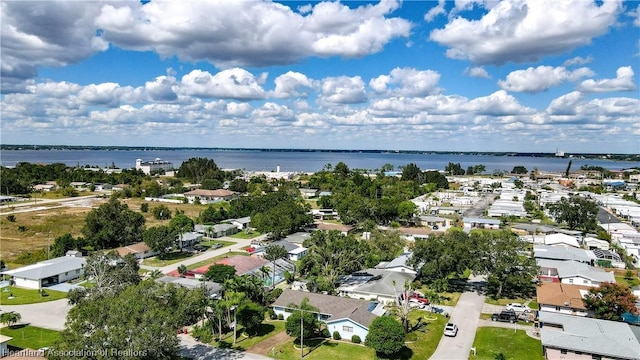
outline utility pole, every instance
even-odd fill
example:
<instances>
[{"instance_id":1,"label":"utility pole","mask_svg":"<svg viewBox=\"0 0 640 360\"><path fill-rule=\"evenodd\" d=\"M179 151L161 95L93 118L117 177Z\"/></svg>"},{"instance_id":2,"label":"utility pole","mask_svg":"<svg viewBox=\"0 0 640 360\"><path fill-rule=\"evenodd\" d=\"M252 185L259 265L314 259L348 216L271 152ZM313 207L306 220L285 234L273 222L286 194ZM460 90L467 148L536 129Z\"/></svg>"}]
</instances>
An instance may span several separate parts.
<instances>
[{"instance_id":1,"label":"utility pole","mask_svg":"<svg viewBox=\"0 0 640 360\"><path fill-rule=\"evenodd\" d=\"M301 360L304 356L303 339L304 329L303 324L303 320L304 310L302 309L300 309L301 313L301 325L300 323L301 329L301 335L300 339L301 345Z\"/></svg>"},{"instance_id":2,"label":"utility pole","mask_svg":"<svg viewBox=\"0 0 640 360\"><path fill-rule=\"evenodd\" d=\"M47 241L47 260L51 259L50 258L50 231L48 232Z\"/></svg>"}]
</instances>

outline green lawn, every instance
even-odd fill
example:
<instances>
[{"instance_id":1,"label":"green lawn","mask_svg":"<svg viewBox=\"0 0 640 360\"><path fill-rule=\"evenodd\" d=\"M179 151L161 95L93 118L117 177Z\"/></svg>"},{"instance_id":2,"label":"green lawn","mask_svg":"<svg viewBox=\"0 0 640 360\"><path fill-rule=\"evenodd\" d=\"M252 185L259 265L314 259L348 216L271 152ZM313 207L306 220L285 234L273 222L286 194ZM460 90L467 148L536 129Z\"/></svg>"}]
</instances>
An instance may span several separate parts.
<instances>
[{"instance_id":1,"label":"green lawn","mask_svg":"<svg viewBox=\"0 0 640 360\"><path fill-rule=\"evenodd\" d=\"M241 231L229 237L240 239L251 239L261 235L263 234L259 232L253 230L248 233L244 232L246 231Z\"/></svg>"},{"instance_id":2,"label":"green lawn","mask_svg":"<svg viewBox=\"0 0 640 360\"><path fill-rule=\"evenodd\" d=\"M324 359L338 360L342 359L347 360L366 360L375 359L375 352L371 349L357 344L353 344L346 342L339 342L321 339L316 339L305 342L312 347L309 350L305 344L304 358L314 360L326 360ZM275 347L275 351L267 353L267 355L276 359L282 359L289 360L300 359L301 352L298 344L294 347L293 339L288 341Z\"/></svg>"},{"instance_id":3,"label":"green lawn","mask_svg":"<svg viewBox=\"0 0 640 360\"><path fill-rule=\"evenodd\" d=\"M56 342L59 337L59 332L51 330L27 325L23 326L19 325L13 328L6 327L0 328L0 334L14 338L8 342L8 345L23 349L27 348L32 349L39 349L43 347L50 347Z\"/></svg>"},{"instance_id":4,"label":"green lawn","mask_svg":"<svg viewBox=\"0 0 640 360\"><path fill-rule=\"evenodd\" d=\"M506 298L494 299L490 297L486 297L485 303L491 304L494 305L500 305L505 306L510 303L518 303L522 304L526 303L527 300L522 298L512 299Z\"/></svg>"},{"instance_id":5,"label":"green lawn","mask_svg":"<svg viewBox=\"0 0 640 360\"><path fill-rule=\"evenodd\" d=\"M269 338L285 330L285 321L266 321L259 326L258 335L249 336L241 335L243 329L239 327L237 336L237 340L235 345L232 344L233 340L233 331L224 334L222 339L225 343L223 347L232 345L233 349L244 351ZM218 342L215 341L212 343L216 346L221 346Z\"/></svg>"},{"instance_id":6,"label":"green lawn","mask_svg":"<svg viewBox=\"0 0 640 360\"><path fill-rule=\"evenodd\" d=\"M238 255L243 256L249 256L250 254L245 251L240 252L236 251L232 252L229 252L209 259L201 261L191 265L188 265L187 268L188 270L192 270L199 267L206 265L213 264L219 260L224 258L226 257Z\"/></svg>"},{"instance_id":7,"label":"green lawn","mask_svg":"<svg viewBox=\"0 0 640 360\"><path fill-rule=\"evenodd\" d=\"M183 252L175 251L177 252L168 253L161 259L156 256L149 258L143 260L143 264L149 266L158 267L162 267L170 265L181 261L194 255L187 252Z\"/></svg>"},{"instance_id":8,"label":"green lawn","mask_svg":"<svg viewBox=\"0 0 640 360\"><path fill-rule=\"evenodd\" d=\"M214 245L219 244L223 247L229 246L235 244L235 242L229 241L219 240L207 238L202 240L199 244L201 246L209 248Z\"/></svg>"},{"instance_id":9,"label":"green lawn","mask_svg":"<svg viewBox=\"0 0 640 360\"><path fill-rule=\"evenodd\" d=\"M515 333L512 329L488 327L480 327L477 331L473 346L476 348L476 357L472 354L469 359L476 360L494 360L497 353L503 353L508 360L540 360L544 359L542 349L541 342L528 336L525 332L520 330Z\"/></svg>"},{"instance_id":10,"label":"green lawn","mask_svg":"<svg viewBox=\"0 0 640 360\"><path fill-rule=\"evenodd\" d=\"M66 298L66 293L47 289L44 289L46 296L41 296L40 291L38 290L25 289L11 286L0 289L0 304L5 305L17 305L38 303L57 300ZM13 299L9 299L10 295L13 295Z\"/></svg>"},{"instance_id":11,"label":"green lawn","mask_svg":"<svg viewBox=\"0 0 640 360\"><path fill-rule=\"evenodd\" d=\"M629 287L632 287L640 284L640 279L639 279L636 277L630 280L626 279L625 276L620 276L616 275L615 277L616 283L620 284L621 285L625 285Z\"/></svg>"},{"instance_id":12,"label":"green lawn","mask_svg":"<svg viewBox=\"0 0 640 360\"><path fill-rule=\"evenodd\" d=\"M411 333L416 334L414 335L408 334L408 340L416 340L407 344L407 347L411 350L412 354L411 358L418 359L429 359L435 351L441 338L443 335L444 328L448 320L448 318L438 314L418 310L411 312L409 317L411 326L414 326L419 323L423 325Z\"/></svg>"}]
</instances>

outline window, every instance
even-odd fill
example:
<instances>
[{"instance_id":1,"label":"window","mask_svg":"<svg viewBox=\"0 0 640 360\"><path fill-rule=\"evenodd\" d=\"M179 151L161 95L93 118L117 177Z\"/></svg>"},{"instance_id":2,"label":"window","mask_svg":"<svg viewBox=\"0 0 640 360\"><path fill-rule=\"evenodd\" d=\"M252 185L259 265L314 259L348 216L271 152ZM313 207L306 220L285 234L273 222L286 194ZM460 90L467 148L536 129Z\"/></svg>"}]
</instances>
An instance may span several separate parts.
<instances>
[{"instance_id":1,"label":"window","mask_svg":"<svg viewBox=\"0 0 640 360\"><path fill-rule=\"evenodd\" d=\"M320 320L324 321L328 319L331 316L323 314L322 314L321 313L319 317L320 319Z\"/></svg>"},{"instance_id":2,"label":"window","mask_svg":"<svg viewBox=\"0 0 640 360\"><path fill-rule=\"evenodd\" d=\"M343 331L348 333L352 333L353 331L353 327L351 326L345 326L347 325L343 326Z\"/></svg>"},{"instance_id":3,"label":"window","mask_svg":"<svg viewBox=\"0 0 640 360\"><path fill-rule=\"evenodd\" d=\"M592 360L600 360L603 358L599 355L592 355Z\"/></svg>"},{"instance_id":4,"label":"window","mask_svg":"<svg viewBox=\"0 0 640 360\"><path fill-rule=\"evenodd\" d=\"M573 284L574 280L573 282L574 279L570 279L568 280L569 284Z\"/></svg>"},{"instance_id":5,"label":"window","mask_svg":"<svg viewBox=\"0 0 640 360\"><path fill-rule=\"evenodd\" d=\"M566 349L562 349L560 350L561 354L567 354L567 350Z\"/></svg>"}]
</instances>

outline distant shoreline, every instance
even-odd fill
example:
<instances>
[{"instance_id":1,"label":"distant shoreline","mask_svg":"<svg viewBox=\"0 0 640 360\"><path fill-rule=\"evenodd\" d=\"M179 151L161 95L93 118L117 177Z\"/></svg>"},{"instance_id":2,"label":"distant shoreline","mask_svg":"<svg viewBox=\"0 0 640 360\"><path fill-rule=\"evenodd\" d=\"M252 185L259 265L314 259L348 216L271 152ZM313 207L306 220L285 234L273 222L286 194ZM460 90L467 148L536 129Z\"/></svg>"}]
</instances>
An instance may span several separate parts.
<instances>
[{"instance_id":1,"label":"distant shoreline","mask_svg":"<svg viewBox=\"0 0 640 360\"><path fill-rule=\"evenodd\" d=\"M0 144L0 150L7 150L14 151L27 150L32 151L37 150L52 151L50 150L99 151L180 151L184 150L201 151L226 151L261 152L305 152L314 153L318 152L333 153L355 153L388 154L394 153L403 154L441 154L499 156L557 158L555 157L588 159L600 159L626 161L640 161L640 154L589 153L564 153L564 156L558 156L554 153L532 152L507 152L465 151L439 151L417 150L394 150L372 149L303 149L281 148L240 148L198 147L171 147L149 146L101 146L79 145L47 145L11 144Z\"/></svg>"}]
</instances>

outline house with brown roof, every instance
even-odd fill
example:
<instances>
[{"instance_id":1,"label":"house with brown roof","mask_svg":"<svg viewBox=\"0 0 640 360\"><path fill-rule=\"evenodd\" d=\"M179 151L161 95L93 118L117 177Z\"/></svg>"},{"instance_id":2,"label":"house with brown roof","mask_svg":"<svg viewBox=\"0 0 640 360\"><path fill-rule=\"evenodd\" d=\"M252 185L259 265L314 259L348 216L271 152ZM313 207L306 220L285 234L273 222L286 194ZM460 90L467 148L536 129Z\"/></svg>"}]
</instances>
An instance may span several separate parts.
<instances>
[{"instance_id":1,"label":"house with brown roof","mask_svg":"<svg viewBox=\"0 0 640 360\"><path fill-rule=\"evenodd\" d=\"M185 192L184 195L190 203L194 202L197 197L201 203L213 203L223 201L229 201L237 197L237 193L224 189L209 190L203 189L196 189L191 191Z\"/></svg>"},{"instance_id":2,"label":"house with brown roof","mask_svg":"<svg viewBox=\"0 0 640 360\"><path fill-rule=\"evenodd\" d=\"M317 230L329 231L336 230L341 232L345 236L353 230L355 228L352 226L339 224L320 222L315 223Z\"/></svg>"},{"instance_id":3,"label":"house with brown roof","mask_svg":"<svg viewBox=\"0 0 640 360\"><path fill-rule=\"evenodd\" d=\"M385 313L384 307L381 303L344 297L340 297L315 293L285 289L272 306L276 315L282 314L285 319L297 309L290 304L300 305L305 298L308 299L309 304L318 309L317 315L318 319L326 324L329 331L332 335L336 331L345 339L351 339L353 335L357 335L364 341L368 333L369 327L371 323L376 317Z\"/></svg>"},{"instance_id":4,"label":"house with brown roof","mask_svg":"<svg viewBox=\"0 0 640 360\"><path fill-rule=\"evenodd\" d=\"M158 253L151 250L149 246L143 242L133 244L117 248L115 251L122 257L126 256L126 255L130 254L134 255L137 259L144 259L153 256L157 255Z\"/></svg>"},{"instance_id":5,"label":"house with brown roof","mask_svg":"<svg viewBox=\"0 0 640 360\"><path fill-rule=\"evenodd\" d=\"M538 285L536 290L537 294L537 301L539 305L540 311L545 311L578 316L587 316L592 315L593 311L587 310L582 299L589 291L590 287L577 285L549 282L543 282Z\"/></svg>"}]
</instances>

